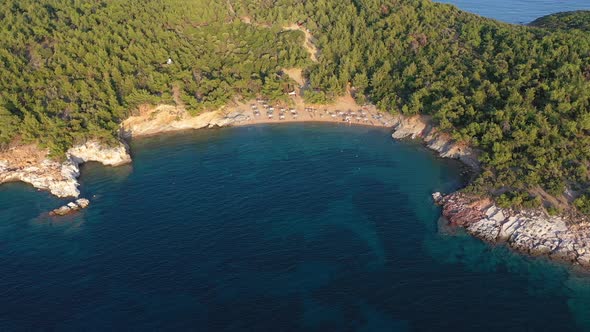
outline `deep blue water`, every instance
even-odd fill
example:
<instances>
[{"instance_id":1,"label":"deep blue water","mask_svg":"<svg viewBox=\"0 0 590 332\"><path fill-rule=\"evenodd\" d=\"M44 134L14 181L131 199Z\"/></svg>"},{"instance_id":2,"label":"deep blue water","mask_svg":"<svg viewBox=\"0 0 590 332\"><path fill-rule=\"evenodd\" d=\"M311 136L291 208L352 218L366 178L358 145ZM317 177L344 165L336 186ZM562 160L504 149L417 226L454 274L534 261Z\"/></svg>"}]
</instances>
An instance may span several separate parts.
<instances>
[{"instance_id":1,"label":"deep blue water","mask_svg":"<svg viewBox=\"0 0 590 332\"><path fill-rule=\"evenodd\" d=\"M92 205L80 214L60 219L47 217L46 212L64 202L22 184L0 185L0 330L99 330L115 329L148 330L165 329L207 331L440 331L574 331L590 327L590 280L559 265L514 254L502 247L491 247L465 235L438 228L439 209L432 205L430 194L435 190L452 191L462 184L462 167L455 162L439 159L418 144L394 142L385 129L314 124L208 130L135 140L132 145L134 164L113 169L90 163L82 168L82 195L92 199Z\"/></svg>"},{"instance_id":2,"label":"deep blue water","mask_svg":"<svg viewBox=\"0 0 590 332\"><path fill-rule=\"evenodd\" d=\"M433 0L437 2L453 4L463 10L509 23L520 24L527 24L540 17L558 12L580 10L590 10L590 0Z\"/></svg>"}]
</instances>

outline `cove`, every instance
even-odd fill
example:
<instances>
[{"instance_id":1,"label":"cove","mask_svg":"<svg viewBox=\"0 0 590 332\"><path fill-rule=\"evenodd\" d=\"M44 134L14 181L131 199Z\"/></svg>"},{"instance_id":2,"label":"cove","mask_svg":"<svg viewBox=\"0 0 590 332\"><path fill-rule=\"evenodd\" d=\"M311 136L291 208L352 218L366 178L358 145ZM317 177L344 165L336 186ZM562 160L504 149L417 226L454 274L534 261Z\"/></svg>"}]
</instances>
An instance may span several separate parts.
<instances>
[{"instance_id":1,"label":"cove","mask_svg":"<svg viewBox=\"0 0 590 332\"><path fill-rule=\"evenodd\" d=\"M572 331L589 329L590 279L556 264L515 254L500 246L494 248L457 231L438 226L439 210L431 202L432 191L452 192L464 183L463 168L458 162L440 159L417 143L393 141L385 129L309 123L278 126L267 125L200 131L133 140L134 164L113 169L95 164L83 165L81 180L83 196L91 198L93 205L82 213L54 220L44 213L64 202L22 184L0 186L0 330L102 330L130 326L136 330L172 329L210 331L277 330L393 331L472 330L505 331L540 330Z\"/></svg>"}]
</instances>

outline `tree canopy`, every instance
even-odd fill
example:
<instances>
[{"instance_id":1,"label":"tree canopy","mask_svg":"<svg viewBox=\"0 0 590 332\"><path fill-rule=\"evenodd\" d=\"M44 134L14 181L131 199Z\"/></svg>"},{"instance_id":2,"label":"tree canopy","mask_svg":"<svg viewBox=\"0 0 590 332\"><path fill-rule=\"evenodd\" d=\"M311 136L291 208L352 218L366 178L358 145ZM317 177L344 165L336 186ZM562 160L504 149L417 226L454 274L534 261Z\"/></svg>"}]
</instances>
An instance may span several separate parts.
<instances>
[{"instance_id":1,"label":"tree canopy","mask_svg":"<svg viewBox=\"0 0 590 332\"><path fill-rule=\"evenodd\" d=\"M570 12L563 12L545 16L534 21L529 25L550 29L561 29L565 30L578 29L583 31L590 32L590 11L574 11Z\"/></svg>"},{"instance_id":2,"label":"tree canopy","mask_svg":"<svg viewBox=\"0 0 590 332\"><path fill-rule=\"evenodd\" d=\"M120 121L128 115L129 110L142 103L173 103L172 89L178 87L182 101L194 112L218 107L236 96L246 97L280 88L288 79L280 75L282 67L305 66L307 55L301 46L303 35L297 32L284 32L278 27L263 28L245 24L229 16L227 4L212 0L119 0L97 1L71 0L8 0L0 3L0 65L0 145L8 143L17 137L26 142L36 142L50 148L54 155L60 155L74 143L91 137L112 140L116 137Z\"/></svg>"},{"instance_id":3,"label":"tree canopy","mask_svg":"<svg viewBox=\"0 0 590 332\"><path fill-rule=\"evenodd\" d=\"M455 7L426 0L224 0L96 0L7 0L0 4L0 63L0 145L17 138L44 144L58 155L75 142L90 137L115 138L119 123L134 106L143 103L172 103L171 87L179 87L183 101L194 111L216 108L235 97L246 98L256 95L278 95L289 79L280 73L283 67L302 67L311 87L305 98L311 101L328 101L352 88L360 102L370 101L386 112L431 115L440 129L481 150L482 172L468 189L497 196L504 204L528 206L540 203L538 192L559 197L567 190L579 197L575 205L580 211L590 211L590 177L590 41L588 11L554 15L536 21L533 27L510 25L461 11ZM310 62L301 46L304 36L300 31L282 31L283 26L297 22L311 32L320 51L317 62Z\"/></svg>"},{"instance_id":4,"label":"tree canopy","mask_svg":"<svg viewBox=\"0 0 590 332\"><path fill-rule=\"evenodd\" d=\"M587 192L589 188L590 128L590 34L577 29L547 29L505 24L461 11L454 7L425 0L292 1L262 2L269 6L261 10L256 1L241 0L247 4L240 8L260 22L275 22L283 20L299 20L314 33L321 52L318 63L308 67L307 73L312 85L327 99L342 93L350 83L362 98L366 97L382 109L407 115L420 114L431 115L441 129L450 132L456 140L465 142L483 151L481 158L483 172L468 189L501 197L509 205L533 205L539 203L538 192L561 198L568 187L574 195ZM575 14L578 22L589 16L587 12Z\"/></svg>"}]
</instances>

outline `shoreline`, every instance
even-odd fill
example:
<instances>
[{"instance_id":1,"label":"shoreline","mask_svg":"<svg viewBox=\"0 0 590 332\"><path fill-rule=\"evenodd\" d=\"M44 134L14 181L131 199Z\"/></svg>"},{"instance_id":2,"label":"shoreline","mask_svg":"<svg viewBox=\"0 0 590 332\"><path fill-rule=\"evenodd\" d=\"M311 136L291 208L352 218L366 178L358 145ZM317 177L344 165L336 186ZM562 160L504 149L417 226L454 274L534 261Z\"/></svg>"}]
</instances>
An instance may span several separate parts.
<instances>
[{"instance_id":1,"label":"shoreline","mask_svg":"<svg viewBox=\"0 0 590 332\"><path fill-rule=\"evenodd\" d=\"M303 124L307 123L318 124L330 124L347 126L364 127L380 128L387 129L391 129L393 125L376 125L364 123L348 123L340 121L330 120L310 119L312 120L297 120L275 121L265 121L267 120L259 121L246 121L239 123L234 124L227 127L237 127L235 128L244 127L262 125L270 125L293 124Z\"/></svg>"},{"instance_id":2,"label":"shoreline","mask_svg":"<svg viewBox=\"0 0 590 332\"><path fill-rule=\"evenodd\" d=\"M349 102L329 106L291 107L280 105L272 106L257 102L249 105L241 104L233 107L229 110L230 114L236 112L244 116L244 120L237 122L231 125L236 127L260 124L303 123L309 122L324 123L331 123L347 125L354 125L387 128L392 128L395 124L396 117L390 114L378 112L374 106L359 106Z\"/></svg>"},{"instance_id":3,"label":"shoreline","mask_svg":"<svg viewBox=\"0 0 590 332\"><path fill-rule=\"evenodd\" d=\"M491 199L467 195L460 192L456 192L445 196L440 193L434 193L433 198L436 204L442 207L442 215L450 225L463 228L471 235L487 243L495 245L504 245L516 252L534 257L546 257L553 261L567 263L573 267L579 267L590 273L590 222L581 222L573 225L568 222L568 218L563 216L548 216L540 210L517 210L498 207Z\"/></svg>"},{"instance_id":4,"label":"shoreline","mask_svg":"<svg viewBox=\"0 0 590 332\"><path fill-rule=\"evenodd\" d=\"M0 184L12 182L24 182L40 190L45 190L60 198L79 197L79 185L80 165L86 162L93 161L109 166L118 166L133 162L126 142L138 137L157 135L163 133L206 128L213 128L254 125L258 124L319 122L350 125L361 125L388 128L393 126L396 116L378 112L375 107L370 105L363 107L357 105L352 96L340 97L334 104L320 106L323 108L315 117L299 96L293 98L295 106L291 107L295 113L291 113L282 120L278 116L274 119L255 115L250 105L242 103L233 103L220 110L205 112L192 117L183 106L161 105L154 107L145 106L140 108L137 113L124 120L120 126L119 144L112 146L107 146L96 140L92 140L71 147L66 153L65 160L61 161L50 158L48 152L33 144L16 146L0 152ZM362 123L353 119L345 123L340 116L318 116L322 112L359 112L363 108L366 116L372 119ZM249 100L250 104L257 102Z\"/></svg>"},{"instance_id":5,"label":"shoreline","mask_svg":"<svg viewBox=\"0 0 590 332\"><path fill-rule=\"evenodd\" d=\"M192 117L183 109L174 106L162 105L128 118L121 125L121 140L118 146L106 147L93 140L69 149L65 160L62 164L48 158L46 153L27 145L23 151L15 148L11 151L0 153L0 183L19 181L27 183L41 190L47 190L57 197L79 197L78 185L79 167L84 162L95 161L104 165L117 166L133 162L126 142L138 137L205 128L240 127L259 125L272 125L304 123L325 123L390 129L392 138L398 140L408 139L419 140L422 145L432 150L441 158L457 159L469 168L472 176L480 171L477 151L464 144L454 141L447 133L438 132L428 116L414 116L410 117L379 112L374 106L358 106L347 101L333 105L296 107L282 111L280 107L272 111L273 116L269 118L270 106L253 108L253 104L237 103L223 110L203 113ZM439 193L433 194L434 202L442 207L444 216L452 226L464 228L471 235L491 244L506 244L514 251L535 256L546 256L553 260L564 261L590 271L590 223L568 225L564 217L548 217L539 211L518 211L498 208L488 199L480 197L472 198L457 191L446 196ZM14 165L5 157L12 152L25 152L24 160L18 160L22 165ZM351 109L345 109L342 105L352 105ZM284 114L283 120L278 114Z\"/></svg>"}]
</instances>

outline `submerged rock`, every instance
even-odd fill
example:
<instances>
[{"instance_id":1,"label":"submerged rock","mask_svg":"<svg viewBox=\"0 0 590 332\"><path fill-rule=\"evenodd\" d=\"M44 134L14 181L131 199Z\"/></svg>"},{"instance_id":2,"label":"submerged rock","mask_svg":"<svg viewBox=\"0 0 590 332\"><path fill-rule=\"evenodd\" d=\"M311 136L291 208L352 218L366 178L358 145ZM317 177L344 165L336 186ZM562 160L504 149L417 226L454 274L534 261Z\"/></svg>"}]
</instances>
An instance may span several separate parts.
<instances>
[{"instance_id":1,"label":"submerged rock","mask_svg":"<svg viewBox=\"0 0 590 332\"><path fill-rule=\"evenodd\" d=\"M80 198L73 202L69 202L69 203L50 212L49 214L52 216L64 216L80 210L84 209L88 207L90 203L88 199L82 198Z\"/></svg>"}]
</instances>

